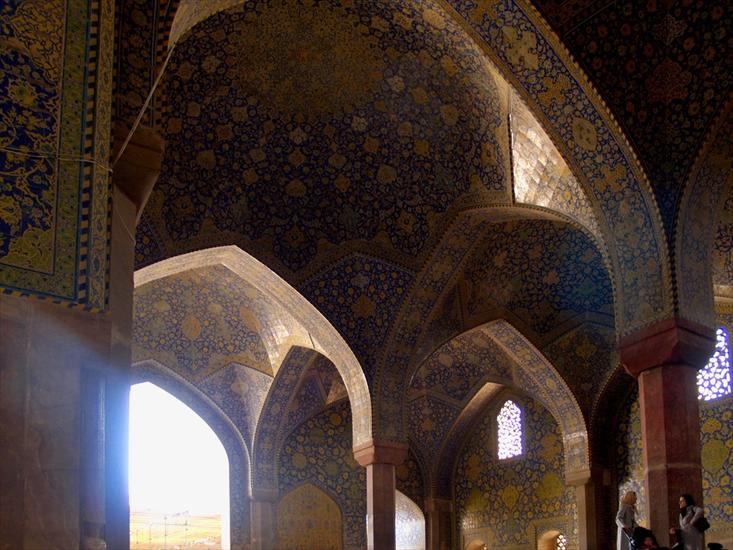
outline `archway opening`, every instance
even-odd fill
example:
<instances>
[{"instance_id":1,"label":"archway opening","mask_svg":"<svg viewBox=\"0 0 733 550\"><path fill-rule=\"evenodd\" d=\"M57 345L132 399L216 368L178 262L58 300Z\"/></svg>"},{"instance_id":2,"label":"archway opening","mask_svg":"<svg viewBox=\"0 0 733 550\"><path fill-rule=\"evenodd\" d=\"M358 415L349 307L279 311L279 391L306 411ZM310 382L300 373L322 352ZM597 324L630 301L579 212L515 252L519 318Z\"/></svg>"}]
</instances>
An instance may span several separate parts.
<instances>
[{"instance_id":1,"label":"archway opening","mask_svg":"<svg viewBox=\"0 0 733 550\"><path fill-rule=\"evenodd\" d=\"M130 549L184 548L201 549L221 548L229 550L229 464L225 449L213 430L189 407L166 391L150 382L133 385L130 394L129 465L130 519Z\"/></svg>"}]
</instances>

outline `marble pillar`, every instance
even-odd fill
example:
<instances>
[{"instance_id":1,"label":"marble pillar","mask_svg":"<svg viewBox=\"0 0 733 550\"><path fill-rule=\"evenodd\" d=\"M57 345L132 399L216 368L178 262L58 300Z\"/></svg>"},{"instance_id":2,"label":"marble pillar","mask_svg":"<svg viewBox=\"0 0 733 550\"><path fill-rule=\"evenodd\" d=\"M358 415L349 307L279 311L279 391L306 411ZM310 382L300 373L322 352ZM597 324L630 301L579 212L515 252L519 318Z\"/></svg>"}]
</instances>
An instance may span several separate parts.
<instances>
[{"instance_id":1,"label":"marble pillar","mask_svg":"<svg viewBox=\"0 0 733 550\"><path fill-rule=\"evenodd\" d=\"M396 487L395 468L404 461L407 455L408 446L401 443L371 441L364 445L354 448L354 459L367 470L367 516L366 520L367 538L367 549L372 550L394 550L396 542L395 535L395 514L396 510L395 495Z\"/></svg>"},{"instance_id":2,"label":"marble pillar","mask_svg":"<svg viewBox=\"0 0 733 550\"><path fill-rule=\"evenodd\" d=\"M705 365L714 348L715 334L713 329L675 318L660 323L623 339L620 343L621 360L628 372L638 379L639 389L648 513L650 523L663 540L667 541L669 528L677 525L679 495L688 492L702 506L702 480L700 450L699 413L696 379L698 369Z\"/></svg>"},{"instance_id":3,"label":"marble pillar","mask_svg":"<svg viewBox=\"0 0 733 550\"><path fill-rule=\"evenodd\" d=\"M440 498L432 497L425 500L426 538L426 544L427 550L452 550L455 538L454 528L455 526L455 514L452 500L448 498Z\"/></svg>"},{"instance_id":4,"label":"marble pillar","mask_svg":"<svg viewBox=\"0 0 733 550\"><path fill-rule=\"evenodd\" d=\"M596 466L585 472L566 476L566 482L574 487L575 491L578 521L578 537L580 550L593 550L603 548L609 534L608 530L603 523L606 518L602 512L603 502L609 498L607 488L610 483L610 472Z\"/></svg>"},{"instance_id":5,"label":"marble pillar","mask_svg":"<svg viewBox=\"0 0 733 550\"><path fill-rule=\"evenodd\" d=\"M252 499L250 504L251 532L251 546L252 550L270 550L276 548L276 513L277 491L273 490L260 490L254 489Z\"/></svg>"}]
</instances>

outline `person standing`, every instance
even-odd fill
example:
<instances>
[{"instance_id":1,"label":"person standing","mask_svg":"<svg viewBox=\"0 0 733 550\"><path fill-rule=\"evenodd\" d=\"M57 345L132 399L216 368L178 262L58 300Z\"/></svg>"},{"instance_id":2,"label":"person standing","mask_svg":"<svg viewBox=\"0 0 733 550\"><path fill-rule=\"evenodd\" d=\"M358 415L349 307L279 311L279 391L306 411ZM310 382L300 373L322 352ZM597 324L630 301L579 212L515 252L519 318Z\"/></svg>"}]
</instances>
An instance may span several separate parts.
<instances>
[{"instance_id":1,"label":"person standing","mask_svg":"<svg viewBox=\"0 0 733 550\"><path fill-rule=\"evenodd\" d=\"M616 517L616 523L618 528L617 533L617 550L630 550L629 538L633 533L634 528L638 526L635 519L636 511L635 506L637 499L635 491L627 491L621 500L621 504Z\"/></svg>"},{"instance_id":2,"label":"person standing","mask_svg":"<svg viewBox=\"0 0 733 550\"><path fill-rule=\"evenodd\" d=\"M683 550L703 550L703 533L698 530L694 525L704 514L703 508L696 506L693 497L688 494L682 494L679 499L679 508L680 512L679 519L679 529L670 529L670 533L677 535L679 547Z\"/></svg>"}]
</instances>

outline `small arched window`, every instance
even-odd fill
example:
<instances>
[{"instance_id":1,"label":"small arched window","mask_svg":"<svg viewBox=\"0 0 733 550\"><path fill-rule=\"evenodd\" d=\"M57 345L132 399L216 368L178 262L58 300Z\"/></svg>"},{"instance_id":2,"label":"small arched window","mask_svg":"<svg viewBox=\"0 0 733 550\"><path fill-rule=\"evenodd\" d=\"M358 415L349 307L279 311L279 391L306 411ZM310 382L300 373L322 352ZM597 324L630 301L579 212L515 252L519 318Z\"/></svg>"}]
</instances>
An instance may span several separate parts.
<instances>
[{"instance_id":1,"label":"small arched window","mask_svg":"<svg viewBox=\"0 0 733 550\"><path fill-rule=\"evenodd\" d=\"M698 396L700 400L709 401L727 395L731 393L731 369L729 339L729 334L725 328L721 327L717 329L716 340L716 346L715 351L704 368L699 371L697 376Z\"/></svg>"},{"instance_id":2,"label":"small arched window","mask_svg":"<svg viewBox=\"0 0 733 550\"><path fill-rule=\"evenodd\" d=\"M567 546L568 542L566 536L560 533L557 537L555 542L556 542L555 546L556 550L567 550Z\"/></svg>"},{"instance_id":3,"label":"small arched window","mask_svg":"<svg viewBox=\"0 0 733 550\"><path fill-rule=\"evenodd\" d=\"M522 438L522 411L513 401L507 400L502 407L497 417L497 434L498 450L497 454L499 459L507 459L521 455L523 451Z\"/></svg>"}]
</instances>

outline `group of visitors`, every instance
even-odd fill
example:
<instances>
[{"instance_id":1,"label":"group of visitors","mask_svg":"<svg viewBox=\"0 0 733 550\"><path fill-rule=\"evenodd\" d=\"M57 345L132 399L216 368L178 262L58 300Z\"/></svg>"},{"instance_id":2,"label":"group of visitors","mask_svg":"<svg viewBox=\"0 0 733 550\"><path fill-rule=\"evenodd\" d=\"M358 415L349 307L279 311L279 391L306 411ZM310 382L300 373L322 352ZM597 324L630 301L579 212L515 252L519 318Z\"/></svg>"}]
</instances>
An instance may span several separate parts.
<instances>
[{"instance_id":1,"label":"group of visitors","mask_svg":"<svg viewBox=\"0 0 733 550\"><path fill-rule=\"evenodd\" d=\"M635 506L637 498L635 491L628 491L622 498L620 507L616 517L616 523L618 527L617 540L617 550L638 550L663 549L658 544L656 538L651 530L640 527L636 522L636 510ZM693 497L688 494L682 494L679 499L679 527L670 529L670 534L675 535L677 542L671 550L703 550L703 532L708 522L704 518L703 508L696 506Z\"/></svg>"}]
</instances>

